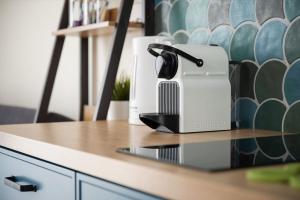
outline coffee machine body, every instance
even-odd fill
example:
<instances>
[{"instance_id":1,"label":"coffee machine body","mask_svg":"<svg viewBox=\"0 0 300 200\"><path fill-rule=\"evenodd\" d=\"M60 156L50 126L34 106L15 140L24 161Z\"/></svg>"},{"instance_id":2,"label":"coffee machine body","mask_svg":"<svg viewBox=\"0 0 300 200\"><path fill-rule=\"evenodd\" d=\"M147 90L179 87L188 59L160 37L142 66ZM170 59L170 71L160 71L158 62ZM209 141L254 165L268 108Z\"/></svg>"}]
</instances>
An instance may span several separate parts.
<instances>
[{"instance_id":1,"label":"coffee machine body","mask_svg":"<svg viewBox=\"0 0 300 200\"><path fill-rule=\"evenodd\" d=\"M209 131L226 130L230 129L231 97L231 89L229 79L229 61L226 53L221 47L213 46L178 44L160 52L160 54L154 54L157 58L156 68L159 78L156 85L156 113L144 113L140 115L140 119L147 125L160 131L168 132L183 133ZM173 54L173 62L166 61L166 59L172 59L166 55L160 55L167 51ZM173 68L166 69L170 64ZM189 54L192 58L188 59ZM159 58L161 56L164 58Z\"/></svg>"}]
</instances>

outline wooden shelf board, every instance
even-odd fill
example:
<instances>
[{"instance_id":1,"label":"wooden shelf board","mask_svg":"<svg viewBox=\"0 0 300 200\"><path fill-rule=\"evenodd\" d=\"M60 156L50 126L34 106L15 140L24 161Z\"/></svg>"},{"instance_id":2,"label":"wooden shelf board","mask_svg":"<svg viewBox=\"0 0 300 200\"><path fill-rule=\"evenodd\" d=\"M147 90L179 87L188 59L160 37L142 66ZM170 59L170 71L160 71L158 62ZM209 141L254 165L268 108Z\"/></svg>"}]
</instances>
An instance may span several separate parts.
<instances>
[{"instance_id":1,"label":"wooden shelf board","mask_svg":"<svg viewBox=\"0 0 300 200\"><path fill-rule=\"evenodd\" d=\"M93 36L106 35L112 33L117 23L112 21L107 21L99 23L75 27L65 28L67 29L61 29L53 32L53 35L58 36L75 36L86 37ZM130 22L129 24L128 31L132 31L137 30L143 28L144 24L143 23L135 22Z\"/></svg>"}]
</instances>

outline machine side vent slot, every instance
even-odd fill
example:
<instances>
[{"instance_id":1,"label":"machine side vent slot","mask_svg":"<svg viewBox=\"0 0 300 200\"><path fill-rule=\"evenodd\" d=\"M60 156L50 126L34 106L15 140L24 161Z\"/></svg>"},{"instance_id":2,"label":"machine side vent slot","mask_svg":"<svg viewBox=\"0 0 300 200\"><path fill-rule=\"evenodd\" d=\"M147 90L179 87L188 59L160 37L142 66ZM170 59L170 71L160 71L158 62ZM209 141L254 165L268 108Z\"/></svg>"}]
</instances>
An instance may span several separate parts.
<instances>
[{"instance_id":1,"label":"machine side vent slot","mask_svg":"<svg viewBox=\"0 0 300 200\"><path fill-rule=\"evenodd\" d=\"M180 90L179 86L177 82L161 82L158 87L158 107L159 113L166 114L178 115L179 113L179 94Z\"/></svg>"}]
</instances>

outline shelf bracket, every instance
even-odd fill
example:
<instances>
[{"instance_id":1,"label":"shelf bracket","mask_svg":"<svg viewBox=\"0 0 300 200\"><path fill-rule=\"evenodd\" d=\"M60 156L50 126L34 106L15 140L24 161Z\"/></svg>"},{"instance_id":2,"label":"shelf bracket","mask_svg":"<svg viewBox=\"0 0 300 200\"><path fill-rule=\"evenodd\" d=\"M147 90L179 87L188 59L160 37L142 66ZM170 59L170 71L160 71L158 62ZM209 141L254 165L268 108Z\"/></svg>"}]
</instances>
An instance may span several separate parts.
<instances>
[{"instance_id":1,"label":"shelf bracket","mask_svg":"<svg viewBox=\"0 0 300 200\"><path fill-rule=\"evenodd\" d=\"M113 41L113 45L110 51L110 56L109 61L106 68L106 73L104 82L101 89L99 98L96 105L96 109L93 118L94 121L99 120L105 120L107 115L108 110L115 82L117 73L122 52L127 31L131 12L134 0L121 0L121 11L119 15L118 20L117 26L114 32Z\"/></svg>"},{"instance_id":2,"label":"shelf bracket","mask_svg":"<svg viewBox=\"0 0 300 200\"><path fill-rule=\"evenodd\" d=\"M147 36L154 36L155 34L155 20L154 16L155 16L154 10L155 4L154 0L144 0L145 5L144 8L145 22L144 35Z\"/></svg>"}]
</instances>

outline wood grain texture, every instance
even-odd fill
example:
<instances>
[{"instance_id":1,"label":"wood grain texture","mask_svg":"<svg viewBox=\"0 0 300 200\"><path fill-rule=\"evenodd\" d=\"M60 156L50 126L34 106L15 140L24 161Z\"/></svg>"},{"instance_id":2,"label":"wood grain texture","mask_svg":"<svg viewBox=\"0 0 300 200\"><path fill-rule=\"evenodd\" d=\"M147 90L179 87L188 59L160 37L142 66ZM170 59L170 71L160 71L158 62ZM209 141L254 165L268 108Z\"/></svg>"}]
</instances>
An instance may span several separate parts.
<instances>
[{"instance_id":1,"label":"wood grain texture","mask_svg":"<svg viewBox=\"0 0 300 200\"><path fill-rule=\"evenodd\" d=\"M0 145L59 165L116 183L148 193L171 199L276 199L299 199L300 191L294 190L285 185L263 184L248 182L245 178L245 170L236 170L224 172L211 173L193 170L140 158L118 153L115 151L119 147L182 143L208 141L276 135L281 135L277 132L245 130L224 131L204 133L184 134L179 135L158 133L145 126L130 126L124 121L100 121L98 122L77 122L57 123L22 125L0 126Z\"/></svg>"},{"instance_id":2,"label":"wood grain texture","mask_svg":"<svg viewBox=\"0 0 300 200\"><path fill-rule=\"evenodd\" d=\"M97 36L103 35L112 34L114 30L117 25L117 23L112 21L105 21L100 23L94 24L85 25L76 27L70 27L65 29L61 29L53 32L53 35L58 36L78 36L82 37ZM144 25L141 23L134 22L130 22L129 24L128 31L140 30Z\"/></svg>"}]
</instances>

